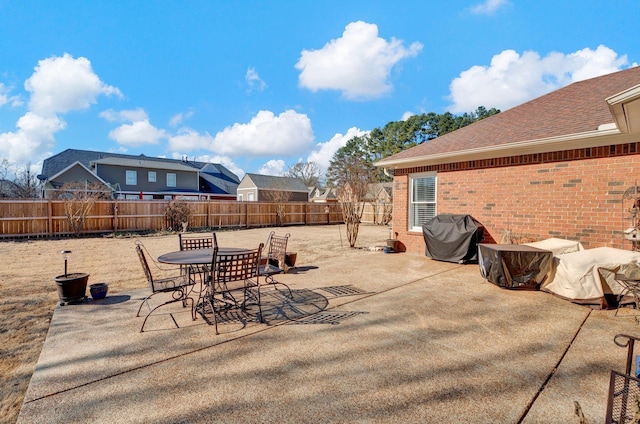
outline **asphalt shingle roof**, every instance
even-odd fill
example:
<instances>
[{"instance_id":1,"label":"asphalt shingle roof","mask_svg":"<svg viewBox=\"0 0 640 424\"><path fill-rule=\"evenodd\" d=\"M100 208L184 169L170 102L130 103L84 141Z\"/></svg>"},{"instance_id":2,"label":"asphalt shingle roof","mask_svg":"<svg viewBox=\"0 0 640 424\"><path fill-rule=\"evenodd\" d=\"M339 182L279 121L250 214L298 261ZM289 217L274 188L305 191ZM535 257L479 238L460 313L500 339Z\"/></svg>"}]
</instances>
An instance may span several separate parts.
<instances>
[{"instance_id":1,"label":"asphalt shingle roof","mask_svg":"<svg viewBox=\"0 0 640 424\"><path fill-rule=\"evenodd\" d=\"M605 99L640 83L640 66L574 83L520 105L467 126L384 159L386 161L407 159L432 155L440 155L468 150L488 148L522 142L582 133L597 130L600 125L615 122Z\"/></svg>"}]
</instances>

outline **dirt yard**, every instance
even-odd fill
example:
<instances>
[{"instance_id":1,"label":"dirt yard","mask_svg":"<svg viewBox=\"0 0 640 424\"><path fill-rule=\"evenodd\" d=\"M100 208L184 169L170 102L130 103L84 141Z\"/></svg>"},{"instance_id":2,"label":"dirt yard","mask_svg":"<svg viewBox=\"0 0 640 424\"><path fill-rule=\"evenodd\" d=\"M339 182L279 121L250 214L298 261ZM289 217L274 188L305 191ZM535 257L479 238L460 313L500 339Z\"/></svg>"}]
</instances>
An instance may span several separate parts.
<instances>
[{"instance_id":1,"label":"dirt yard","mask_svg":"<svg viewBox=\"0 0 640 424\"><path fill-rule=\"evenodd\" d=\"M72 250L68 263L68 272L86 272L90 274L89 284L104 282L109 283L109 294L144 288L146 283L140 264L134 250L135 242L140 240L153 258L168 251L179 250L177 234L163 235L120 237L103 237L55 240L0 241L0 313L2 317L0 324L0 394L0 423L14 423L20 410L23 399L43 345L58 298L54 277L64 273L64 262L60 251ZM298 252L296 266L311 264L315 261L340 252L348 255L349 250L344 225L256 229L217 232L218 241L221 246L253 246L266 241L269 231L274 230L279 234L289 232L291 236L287 251ZM389 234L389 228L384 226L361 225L356 247L368 248L384 246ZM161 270L151 262L152 272L160 277L168 266L163 265Z\"/></svg>"}]
</instances>

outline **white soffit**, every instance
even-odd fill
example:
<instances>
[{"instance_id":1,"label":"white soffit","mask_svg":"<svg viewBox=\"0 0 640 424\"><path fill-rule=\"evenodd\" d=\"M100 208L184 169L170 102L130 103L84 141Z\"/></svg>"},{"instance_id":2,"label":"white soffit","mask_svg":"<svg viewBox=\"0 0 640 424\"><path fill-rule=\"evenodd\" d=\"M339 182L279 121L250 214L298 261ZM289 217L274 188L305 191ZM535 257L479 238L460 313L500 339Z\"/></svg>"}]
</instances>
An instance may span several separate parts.
<instances>
[{"instance_id":1,"label":"white soffit","mask_svg":"<svg viewBox=\"0 0 640 424\"><path fill-rule=\"evenodd\" d=\"M622 133L640 133L640 85L637 85L606 99L610 110L619 128Z\"/></svg>"}]
</instances>

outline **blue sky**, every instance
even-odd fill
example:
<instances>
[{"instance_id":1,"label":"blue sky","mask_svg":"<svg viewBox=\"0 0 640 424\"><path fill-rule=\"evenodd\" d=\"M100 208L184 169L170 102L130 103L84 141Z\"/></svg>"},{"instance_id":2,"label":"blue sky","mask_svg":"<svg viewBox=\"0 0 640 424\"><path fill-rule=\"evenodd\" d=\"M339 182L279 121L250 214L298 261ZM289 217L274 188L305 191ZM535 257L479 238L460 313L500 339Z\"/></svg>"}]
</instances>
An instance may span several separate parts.
<instances>
[{"instance_id":1,"label":"blue sky","mask_svg":"<svg viewBox=\"0 0 640 424\"><path fill-rule=\"evenodd\" d=\"M44 158L70 148L177 158L186 157L223 164L242 177L246 171L280 175L298 161L312 160L326 167L334 152L350 138L413 114L449 111L456 114L473 111L480 105L504 110L576 81L635 66L640 62L640 2L635 0L525 1L510 0L390 1L360 0L287 1L283 0L191 1L98 1L0 0L0 158L21 169L28 162L39 172Z\"/></svg>"}]
</instances>

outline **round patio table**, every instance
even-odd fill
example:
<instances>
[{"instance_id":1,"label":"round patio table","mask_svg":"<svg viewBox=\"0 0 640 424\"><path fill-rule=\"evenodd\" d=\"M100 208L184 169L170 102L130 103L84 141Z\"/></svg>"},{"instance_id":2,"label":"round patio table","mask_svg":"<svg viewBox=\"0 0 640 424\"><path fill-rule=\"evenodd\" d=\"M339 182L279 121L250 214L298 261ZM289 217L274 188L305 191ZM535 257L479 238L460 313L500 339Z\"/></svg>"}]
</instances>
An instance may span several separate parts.
<instances>
[{"instance_id":1,"label":"round patio table","mask_svg":"<svg viewBox=\"0 0 640 424\"><path fill-rule=\"evenodd\" d=\"M211 264L213 257L213 248L207 248L201 249L184 250L171 252L161 255L157 258L158 262L177 265L202 265ZM238 254L250 251L250 249L245 248L219 247L217 253L226 255L231 254Z\"/></svg>"}]
</instances>

